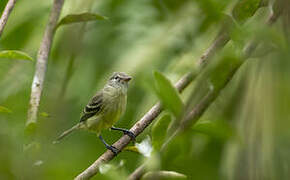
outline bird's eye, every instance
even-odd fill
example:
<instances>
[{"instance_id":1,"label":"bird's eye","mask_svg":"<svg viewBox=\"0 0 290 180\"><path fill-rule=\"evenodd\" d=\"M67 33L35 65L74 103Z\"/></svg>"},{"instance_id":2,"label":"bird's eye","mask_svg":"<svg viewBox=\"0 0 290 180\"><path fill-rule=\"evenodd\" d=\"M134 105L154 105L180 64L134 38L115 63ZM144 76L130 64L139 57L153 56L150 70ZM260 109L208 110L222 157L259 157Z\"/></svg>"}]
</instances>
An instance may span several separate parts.
<instances>
[{"instance_id":1,"label":"bird's eye","mask_svg":"<svg viewBox=\"0 0 290 180\"><path fill-rule=\"evenodd\" d=\"M115 79L118 80L119 78L119 76L115 76L114 80Z\"/></svg>"}]
</instances>

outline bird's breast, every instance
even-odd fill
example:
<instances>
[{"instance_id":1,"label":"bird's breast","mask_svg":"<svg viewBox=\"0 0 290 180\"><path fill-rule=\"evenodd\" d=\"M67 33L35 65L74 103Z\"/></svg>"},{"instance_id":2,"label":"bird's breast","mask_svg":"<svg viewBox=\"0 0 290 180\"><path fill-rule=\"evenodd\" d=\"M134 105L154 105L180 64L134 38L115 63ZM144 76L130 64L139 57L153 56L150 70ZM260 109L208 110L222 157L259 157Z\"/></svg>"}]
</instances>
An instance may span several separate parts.
<instances>
[{"instance_id":1,"label":"bird's breast","mask_svg":"<svg viewBox=\"0 0 290 180\"><path fill-rule=\"evenodd\" d=\"M126 103L127 100L125 95L121 94L120 95L113 97L115 96L111 96L106 99L105 100L106 107L104 107L103 111L103 115L104 123L105 121L110 128L121 116L124 112L126 108Z\"/></svg>"}]
</instances>

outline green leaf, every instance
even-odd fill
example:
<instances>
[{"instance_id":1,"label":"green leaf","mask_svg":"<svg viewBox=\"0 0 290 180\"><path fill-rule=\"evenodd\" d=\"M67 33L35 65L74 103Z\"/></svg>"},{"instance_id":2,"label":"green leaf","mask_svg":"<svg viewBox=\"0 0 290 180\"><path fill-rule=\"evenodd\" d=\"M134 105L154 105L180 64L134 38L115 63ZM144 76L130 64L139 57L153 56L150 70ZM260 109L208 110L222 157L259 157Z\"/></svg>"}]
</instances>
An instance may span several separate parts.
<instances>
[{"instance_id":1,"label":"green leaf","mask_svg":"<svg viewBox=\"0 0 290 180\"><path fill-rule=\"evenodd\" d=\"M41 112L40 115L41 116L47 118L51 116L49 114L45 112Z\"/></svg>"},{"instance_id":2,"label":"green leaf","mask_svg":"<svg viewBox=\"0 0 290 180\"><path fill-rule=\"evenodd\" d=\"M31 57L27 54L23 52L15 50L3 50L5 51L0 51L0 59L3 58L7 59L11 59L26 60L33 61L33 58Z\"/></svg>"},{"instance_id":3,"label":"green leaf","mask_svg":"<svg viewBox=\"0 0 290 180\"><path fill-rule=\"evenodd\" d=\"M11 113L13 112L9 109L3 106L0 106L0 113Z\"/></svg>"},{"instance_id":4,"label":"green leaf","mask_svg":"<svg viewBox=\"0 0 290 180\"><path fill-rule=\"evenodd\" d=\"M221 139L227 139L233 135L234 133L234 131L232 127L230 127L230 125L224 121L217 121L213 122L209 121L203 121L205 122L201 122L193 126L193 130L200 133L205 134L211 137Z\"/></svg>"},{"instance_id":5,"label":"green leaf","mask_svg":"<svg viewBox=\"0 0 290 180\"><path fill-rule=\"evenodd\" d=\"M122 150L129 151L139 153L140 153L137 147L135 146L127 146Z\"/></svg>"},{"instance_id":6,"label":"green leaf","mask_svg":"<svg viewBox=\"0 0 290 180\"><path fill-rule=\"evenodd\" d=\"M171 111L175 116L176 117L180 116L184 106L182 101L177 90L176 89L171 83L162 73L155 71L154 74L155 82L155 86L156 92L163 106Z\"/></svg>"},{"instance_id":7,"label":"green leaf","mask_svg":"<svg viewBox=\"0 0 290 180\"><path fill-rule=\"evenodd\" d=\"M141 180L144 180L159 179L173 180L180 179L187 179L187 176L183 174L173 171L150 171L146 173L141 177Z\"/></svg>"},{"instance_id":8,"label":"green leaf","mask_svg":"<svg viewBox=\"0 0 290 180\"><path fill-rule=\"evenodd\" d=\"M153 125L151 134L152 136L152 144L154 149L156 150L160 150L161 147L164 142L165 139L167 134L167 130L169 125L171 121L171 116L169 114L165 114L160 118L158 119L154 125Z\"/></svg>"},{"instance_id":9,"label":"green leaf","mask_svg":"<svg viewBox=\"0 0 290 180\"><path fill-rule=\"evenodd\" d=\"M85 12L87 13L75 14L70 14L61 19L57 26L56 25L56 30L59 26L64 25L75 23L91 21L100 20L104 20L108 19L107 17L99 15L100 14L91 13Z\"/></svg>"},{"instance_id":10,"label":"green leaf","mask_svg":"<svg viewBox=\"0 0 290 180\"><path fill-rule=\"evenodd\" d=\"M239 0L235 6L234 7L232 13L233 16L238 22L243 23L249 18L253 16L258 8L260 7L261 1L262 0Z\"/></svg>"}]
</instances>

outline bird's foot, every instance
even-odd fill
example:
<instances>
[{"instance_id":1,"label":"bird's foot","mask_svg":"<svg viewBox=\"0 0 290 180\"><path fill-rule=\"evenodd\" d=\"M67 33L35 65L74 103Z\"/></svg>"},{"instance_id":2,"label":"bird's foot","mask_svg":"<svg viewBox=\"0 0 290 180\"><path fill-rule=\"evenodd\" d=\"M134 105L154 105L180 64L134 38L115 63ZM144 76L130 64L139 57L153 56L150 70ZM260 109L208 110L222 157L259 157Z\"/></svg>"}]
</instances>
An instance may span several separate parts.
<instances>
[{"instance_id":1,"label":"bird's foot","mask_svg":"<svg viewBox=\"0 0 290 180\"><path fill-rule=\"evenodd\" d=\"M134 141L135 143L136 137L132 131L128 130L124 130L123 132L124 134L129 136L132 140L133 141Z\"/></svg>"},{"instance_id":2,"label":"bird's foot","mask_svg":"<svg viewBox=\"0 0 290 180\"><path fill-rule=\"evenodd\" d=\"M114 127L110 128L113 130L122 131L124 134L129 136L132 140L133 141L135 141L136 137L132 131L126 129Z\"/></svg>"},{"instance_id":3,"label":"bird's foot","mask_svg":"<svg viewBox=\"0 0 290 180\"><path fill-rule=\"evenodd\" d=\"M121 151L112 145L110 147L109 145L105 147L110 150L110 151L114 153L115 156Z\"/></svg>"},{"instance_id":4,"label":"bird's foot","mask_svg":"<svg viewBox=\"0 0 290 180\"><path fill-rule=\"evenodd\" d=\"M99 135L99 139L102 141L106 148L107 149L111 150L111 152L113 152L115 156L121 151L112 145L110 145L107 143L105 141L101 135Z\"/></svg>"}]
</instances>

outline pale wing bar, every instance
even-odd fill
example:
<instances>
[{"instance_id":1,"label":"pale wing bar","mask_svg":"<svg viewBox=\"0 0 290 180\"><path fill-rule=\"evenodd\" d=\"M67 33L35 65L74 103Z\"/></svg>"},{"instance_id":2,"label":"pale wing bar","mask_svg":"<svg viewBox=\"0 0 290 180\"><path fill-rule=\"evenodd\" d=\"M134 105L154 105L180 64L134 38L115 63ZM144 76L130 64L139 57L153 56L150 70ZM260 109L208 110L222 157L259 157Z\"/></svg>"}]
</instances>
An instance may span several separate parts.
<instances>
[{"instance_id":1,"label":"pale wing bar","mask_svg":"<svg viewBox=\"0 0 290 180\"><path fill-rule=\"evenodd\" d=\"M102 93L97 93L86 106L83 111L83 114L80 120L80 122L82 122L93 116L97 114L101 111L102 107L103 98L102 97Z\"/></svg>"}]
</instances>

